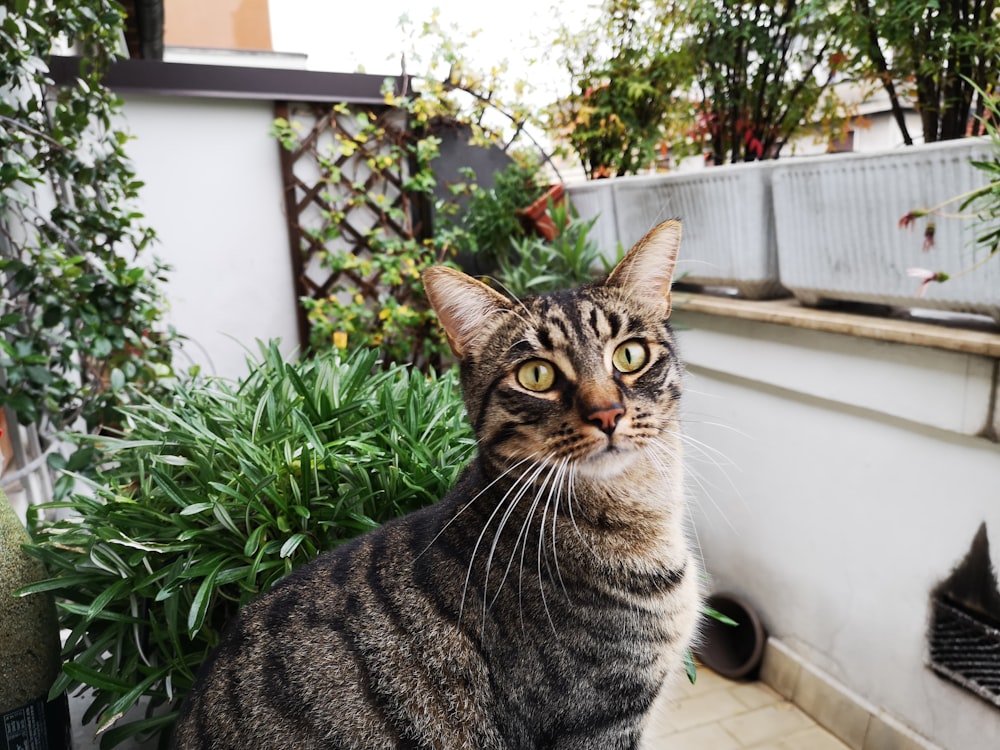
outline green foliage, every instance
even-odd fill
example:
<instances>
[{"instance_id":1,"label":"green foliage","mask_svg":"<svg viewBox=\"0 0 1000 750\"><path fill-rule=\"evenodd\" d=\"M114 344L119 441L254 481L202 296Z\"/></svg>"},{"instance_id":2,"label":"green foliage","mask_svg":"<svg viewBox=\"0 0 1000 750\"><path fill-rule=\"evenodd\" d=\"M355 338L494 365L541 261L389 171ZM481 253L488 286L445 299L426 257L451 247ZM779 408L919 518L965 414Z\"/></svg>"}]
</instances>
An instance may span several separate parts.
<instances>
[{"instance_id":1,"label":"green foliage","mask_svg":"<svg viewBox=\"0 0 1000 750\"><path fill-rule=\"evenodd\" d=\"M417 217L420 200L428 200L436 184L431 162L438 154L439 139L430 135L419 137L413 129L428 118L420 100L387 94L387 102L397 109L397 113L352 112L346 105L337 105L334 112L353 123L353 132L338 133L330 153L321 153L317 159L329 188L323 193L322 224L311 233L310 240L323 248L315 257L332 276L322 299L303 299L311 326L311 344L316 351L331 347L366 346L382 348L388 361L412 363L424 370L439 367L448 347L425 298L420 280L421 272L431 265L447 262L455 250L450 234L444 231L427 238ZM293 151L301 147L303 137L294 124L278 118L271 129L284 148ZM362 225L349 221L360 213L372 218ZM345 235L360 236L359 242L339 242Z\"/></svg>"},{"instance_id":2,"label":"green foliage","mask_svg":"<svg viewBox=\"0 0 1000 750\"><path fill-rule=\"evenodd\" d=\"M434 167L440 141L432 131L443 105L434 99L386 95L386 102L395 108L384 114L351 110L342 104L334 108L337 115L353 125L353 131L339 132L329 153L320 153L317 160L328 188L322 195L322 222L308 237L309 246L323 248L313 256L332 276L321 299L303 298L311 326L311 345L315 349L367 346L381 348L389 362L411 363L422 369L441 369L448 360L448 347L422 289L421 272L432 264L453 263L459 251L478 254L489 268L495 267L499 256L509 250L511 240L526 234L519 213L544 193L537 163L522 157L494 175L494 187L487 189L477 184L475 175L466 170L465 181L450 186L455 200L438 200L432 234L427 232L428 221L417 220L422 208L430 203L438 182ZM294 124L278 118L271 131L284 148L294 152L303 146L303 136ZM375 218L359 228L358 214ZM466 197L464 210L454 201Z\"/></svg>"},{"instance_id":3,"label":"green foliage","mask_svg":"<svg viewBox=\"0 0 1000 750\"><path fill-rule=\"evenodd\" d=\"M526 230L518 213L540 198L544 190L537 165L512 162L509 166L493 175L494 184L489 190L475 183L469 190L469 199L457 222L463 234L459 242L461 247L480 256L488 264L495 264L507 252L510 242L525 236Z\"/></svg>"},{"instance_id":4,"label":"green foliage","mask_svg":"<svg viewBox=\"0 0 1000 750\"><path fill-rule=\"evenodd\" d=\"M832 64L842 43L838 25L824 6L811 0L750 4L725 0L696 0L682 5L669 0L604 0L597 24L576 36L563 32L564 61L576 91L552 110L549 127L575 150L590 178L631 174L655 164L669 146L675 158L706 148L715 164L776 157L787 139L813 125L814 118L832 122L840 115L828 90L838 66Z\"/></svg>"},{"instance_id":5,"label":"green foliage","mask_svg":"<svg viewBox=\"0 0 1000 750\"><path fill-rule=\"evenodd\" d=\"M596 269L600 267L603 256L599 247L588 235L598 218L581 221L566 203L554 204L550 202L548 211L560 233L551 241L536 235L511 240L506 252L498 256L499 267L496 276L501 287L511 295L518 297L574 287L594 281Z\"/></svg>"},{"instance_id":6,"label":"green foliage","mask_svg":"<svg viewBox=\"0 0 1000 750\"><path fill-rule=\"evenodd\" d=\"M821 96L829 95L843 43L838 24L833 21L829 4L795 0L752 4L724 0L696 0L688 5L685 16L684 57L693 63L694 80L699 92L697 130L699 137L708 137L708 149L715 164L777 157L785 142L817 120Z\"/></svg>"},{"instance_id":7,"label":"green foliage","mask_svg":"<svg viewBox=\"0 0 1000 750\"><path fill-rule=\"evenodd\" d=\"M124 434L119 438L82 439L101 465L90 492L53 505L78 517L34 528L31 552L43 562L52 577L25 590L50 592L58 598L63 628L67 629L64 672L52 689L53 694L87 685L94 693L86 718L105 730L101 747L110 747L139 731L166 732L200 665L237 609L309 559L387 520L438 500L450 488L475 449L452 370L437 378L394 366L380 371L375 350L360 349L345 357L333 350L296 364L286 364L273 344L245 380L235 387L222 380L176 385L170 405L148 398L123 408ZM143 695L149 699L150 715L134 723L115 723Z\"/></svg>"},{"instance_id":8,"label":"green foliage","mask_svg":"<svg viewBox=\"0 0 1000 750\"><path fill-rule=\"evenodd\" d=\"M960 0L944 3L933 0L855 0L846 13L840 14L858 53L854 62L859 75L882 84L890 97L904 141L912 143L900 106L901 99L914 98L921 118L923 141L928 142L965 137L972 116L982 116L986 109L986 94L995 87L1000 76L1000 9L993 0Z\"/></svg>"},{"instance_id":9,"label":"green foliage","mask_svg":"<svg viewBox=\"0 0 1000 750\"><path fill-rule=\"evenodd\" d=\"M972 161L973 166L982 172L987 181L984 185L966 193L951 198L934 207L914 209L899 220L900 228L909 227L919 219L925 219L924 249L929 250L934 246L935 221L943 218L973 221L976 228L975 250L982 255L974 262L962 270L932 271L918 268L910 269L908 273L921 281L921 293L926 285L935 282L941 283L972 273L1000 254L1000 128L997 124L1000 120L1000 94L991 95L976 88L976 92L983 99L986 115L980 119L984 130L990 137L992 142L993 158L986 161ZM947 213L947 208L958 205L958 213Z\"/></svg>"},{"instance_id":10,"label":"green foliage","mask_svg":"<svg viewBox=\"0 0 1000 750\"><path fill-rule=\"evenodd\" d=\"M603 0L600 17L595 24L576 34L563 30L560 44L563 50L561 62L571 76L574 92L552 107L549 113L549 129L568 143L578 156L589 178L633 174L654 162L661 144L669 137L671 116L676 110L677 91L685 87L689 66L681 64L674 35L678 27L672 20L675 11L671 3L636 0Z\"/></svg>"},{"instance_id":11,"label":"green foliage","mask_svg":"<svg viewBox=\"0 0 1000 750\"><path fill-rule=\"evenodd\" d=\"M469 46L475 47L478 31L460 29L456 24L442 24L440 10L435 8L427 21L422 22L418 30L406 14L400 18L400 27L410 38L412 45L405 55L405 62L408 68L415 64L421 67L420 73L414 76L414 84L422 101L433 111L435 116L462 123L471 130L470 143L476 145L496 145L512 155L526 154L529 158L538 157L549 162L549 156L531 131L541 126L536 109L524 101L532 89L531 81L510 79L508 59L495 60L488 71L470 65Z\"/></svg>"},{"instance_id":12,"label":"green foliage","mask_svg":"<svg viewBox=\"0 0 1000 750\"><path fill-rule=\"evenodd\" d=\"M125 384L140 384L149 389L171 371L171 335L159 331L163 308L160 287L165 267L155 261L137 262L136 256L150 244L154 234L142 225L133 205L140 186L123 150L127 137L118 124L121 102L100 82L120 43L124 18L119 5L97 0L62 2L17 2L0 9L0 199L0 380L0 406L10 406L21 423L38 425L44 438L82 418L90 431L115 422L114 408L130 393ZM87 54L74 84L54 88L46 64L53 39L61 36L85 45Z\"/></svg>"}]
</instances>

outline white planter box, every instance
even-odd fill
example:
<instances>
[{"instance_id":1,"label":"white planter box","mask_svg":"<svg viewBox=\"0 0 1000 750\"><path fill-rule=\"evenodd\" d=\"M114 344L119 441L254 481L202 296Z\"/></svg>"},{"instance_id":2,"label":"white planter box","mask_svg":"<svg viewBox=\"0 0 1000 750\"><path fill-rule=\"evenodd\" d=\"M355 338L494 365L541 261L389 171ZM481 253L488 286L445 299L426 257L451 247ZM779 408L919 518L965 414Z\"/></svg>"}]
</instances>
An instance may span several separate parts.
<instances>
[{"instance_id":1,"label":"white planter box","mask_svg":"<svg viewBox=\"0 0 1000 750\"><path fill-rule=\"evenodd\" d=\"M613 180L597 180L566 186L566 192L571 203L583 220L597 219L589 235L598 245L604 257L610 259L615 258L619 242L613 193ZM630 245L623 247L628 250Z\"/></svg>"},{"instance_id":2,"label":"white planter box","mask_svg":"<svg viewBox=\"0 0 1000 750\"><path fill-rule=\"evenodd\" d=\"M910 147L879 154L835 155L778 163L771 177L781 281L802 303L813 306L824 300L849 301L907 307L919 307L989 315L1000 321L1000 261L989 262L971 274L939 284L931 283L923 297L916 296L920 283L906 274L908 268L922 268L954 274L972 264L981 255L972 253L976 228L971 221L930 217L936 226L935 247L925 254L921 250L926 219L920 219L910 229L899 229L899 219L915 208L928 208L988 182L985 174L972 166L969 159L986 160L992 156L988 139L965 139L958 141Z\"/></svg>"},{"instance_id":3,"label":"white planter box","mask_svg":"<svg viewBox=\"0 0 1000 750\"><path fill-rule=\"evenodd\" d=\"M704 287L730 287L748 299L764 299L786 294L780 285L771 201L770 178L775 162L760 162L707 168L690 172L613 179L615 209L619 239L627 249L655 224L670 218L680 218L683 223L683 238L678 269L680 283Z\"/></svg>"}]
</instances>

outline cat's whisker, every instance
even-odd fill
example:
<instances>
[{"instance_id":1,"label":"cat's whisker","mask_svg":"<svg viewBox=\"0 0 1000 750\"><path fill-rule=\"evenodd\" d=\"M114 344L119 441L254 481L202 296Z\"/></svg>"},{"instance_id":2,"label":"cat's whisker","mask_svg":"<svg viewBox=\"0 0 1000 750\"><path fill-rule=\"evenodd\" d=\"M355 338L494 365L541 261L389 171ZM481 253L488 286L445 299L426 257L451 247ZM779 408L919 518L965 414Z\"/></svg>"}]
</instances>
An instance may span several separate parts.
<instances>
[{"instance_id":1,"label":"cat's whisker","mask_svg":"<svg viewBox=\"0 0 1000 750\"><path fill-rule=\"evenodd\" d=\"M489 601L488 590L489 580L492 564L501 535L516 507L546 466L544 460L539 462L534 466L529 474L522 475L517 483L511 488L498 505L498 510L506 502L507 508L498 525L493 537L486 563L482 588L483 592L483 615L484 623L487 614L499 595L503 584L507 577L506 572L497 588L497 592L492 602ZM513 498L509 502L507 498L520 483L520 487ZM487 528L495 514L496 510L487 523ZM475 548L472 557L474 561L475 553ZM471 570L472 560L470 560L470 572ZM475 547L478 549L479 541Z\"/></svg>"},{"instance_id":2,"label":"cat's whisker","mask_svg":"<svg viewBox=\"0 0 1000 750\"><path fill-rule=\"evenodd\" d=\"M524 313L530 317L530 311L521 299L506 285L499 279L493 276L488 276L488 278L505 292L510 300L520 306Z\"/></svg>"},{"instance_id":3,"label":"cat's whisker","mask_svg":"<svg viewBox=\"0 0 1000 750\"><path fill-rule=\"evenodd\" d=\"M557 529L556 525L559 514L559 507L562 499L563 489L567 485L562 476L567 474L567 470L572 471L572 466L566 460L561 468L560 482L556 496L552 516L551 533L553 557L553 563L556 570L556 577L567 599L571 599L563 580L558 560L557 533Z\"/></svg>"},{"instance_id":4,"label":"cat's whisker","mask_svg":"<svg viewBox=\"0 0 1000 750\"><path fill-rule=\"evenodd\" d=\"M700 440L685 432L682 438L687 445L697 448L700 455L717 466L723 466L736 467L735 462L719 449ZM710 423L697 423L700 424L712 424ZM714 426L722 426L720 425L711 425Z\"/></svg>"},{"instance_id":5,"label":"cat's whisker","mask_svg":"<svg viewBox=\"0 0 1000 750\"><path fill-rule=\"evenodd\" d=\"M555 478L547 496L539 526L539 534L536 557L536 563L538 582L543 608L554 634L558 637L558 632L554 624L545 594L542 580L541 563L544 556L544 545L546 525L546 518L554 490L556 499L555 506L552 510L552 552L559 581L568 600L568 594L562 581L558 566L558 553L556 533L556 518L558 511L559 498L563 489L563 478L569 461L569 457L563 457L559 463ZM546 569L549 576L549 580L555 583L547 557L545 557Z\"/></svg>"},{"instance_id":6,"label":"cat's whisker","mask_svg":"<svg viewBox=\"0 0 1000 750\"><path fill-rule=\"evenodd\" d=\"M599 557L597 553L580 529L575 517L573 510L576 498L576 493L575 486L577 471L574 464L569 472L568 481L567 507L569 511L570 519L578 538L584 546L595 558Z\"/></svg>"},{"instance_id":7,"label":"cat's whisker","mask_svg":"<svg viewBox=\"0 0 1000 750\"><path fill-rule=\"evenodd\" d=\"M655 452L651 452L650 460L658 474L666 480L670 472L668 460L676 460L674 456L675 451L670 450L668 446L662 446L667 459ZM687 516L687 527L693 539L698 558L702 563L701 568L704 569L704 555L698 528L689 512ZM699 477L691 476L690 472L685 471L685 480L689 481L693 479L707 496L711 497ZM688 491L687 495L692 496Z\"/></svg>"},{"instance_id":8,"label":"cat's whisker","mask_svg":"<svg viewBox=\"0 0 1000 750\"><path fill-rule=\"evenodd\" d=\"M528 544L528 533L531 522L534 518L539 504L547 490L550 495L554 484L554 479L553 475L557 473L560 463L552 464L541 485L537 488L534 500L526 516L525 522L522 527L513 549L511 559L508 564L508 573L519 544L521 548L518 579L518 595L519 615L524 632L523 603L523 584L524 562ZM538 533L540 540L544 531L546 503L543 507L543 511ZM538 580L539 591L543 604L547 608L544 590L541 579L540 574Z\"/></svg>"},{"instance_id":9,"label":"cat's whisker","mask_svg":"<svg viewBox=\"0 0 1000 750\"><path fill-rule=\"evenodd\" d=\"M745 431L733 425L722 422L715 421L714 417L718 415L707 412L703 413L685 410L683 417L678 420L681 424L694 424L708 426L721 429L744 438L751 439L751 435ZM704 419L700 417L710 417L710 419Z\"/></svg>"},{"instance_id":10,"label":"cat's whisker","mask_svg":"<svg viewBox=\"0 0 1000 750\"><path fill-rule=\"evenodd\" d=\"M535 489L534 498L516 537L507 566L503 581L508 576L519 547L522 548L518 581L519 601L521 600L523 565L524 551L527 547L527 539L530 525L541 498L549 483L556 466L548 463L552 455L551 453L542 464L549 469L540 485Z\"/></svg>"},{"instance_id":11,"label":"cat's whisker","mask_svg":"<svg viewBox=\"0 0 1000 750\"><path fill-rule=\"evenodd\" d=\"M461 506L458 510L442 527L438 532L423 549L415 556L414 561L419 560L460 516L482 496L495 485L523 464L532 460L532 457L525 457L505 470L494 479L481 490L469 501Z\"/></svg>"},{"instance_id":12,"label":"cat's whisker","mask_svg":"<svg viewBox=\"0 0 1000 750\"><path fill-rule=\"evenodd\" d=\"M514 482L497 504L484 525L471 552L463 588L463 592L459 610L459 622L461 622L464 613L464 609L476 556L484 538L494 518L501 512L508 497L524 479L523 474L516 478ZM483 583L484 619L486 607L486 593L489 571L489 564L487 564ZM519 462L515 466L531 461L531 456ZM492 484L500 480L499 476Z\"/></svg>"},{"instance_id":13,"label":"cat's whisker","mask_svg":"<svg viewBox=\"0 0 1000 750\"><path fill-rule=\"evenodd\" d=\"M748 507L742 492L731 477L730 470L741 472L741 467L720 450L695 438L688 433L684 433L683 437L684 443L696 449L696 456L704 462L719 469L721 474L726 479L724 488L714 481L711 486L733 493L744 507ZM712 422L699 422L700 425L726 428L724 424ZM748 438L747 434L737 430L732 430L737 434ZM691 470L700 476L696 465L691 465Z\"/></svg>"},{"instance_id":14,"label":"cat's whisker","mask_svg":"<svg viewBox=\"0 0 1000 750\"><path fill-rule=\"evenodd\" d=\"M721 473L726 481L726 487L722 487L717 483L706 480L698 465L689 461L685 475L687 482L696 485L700 492L692 494L694 502L701 506L701 498L706 498L719 516L723 519L731 531L738 531L727 514L715 499L716 494L721 490L734 493L741 503L746 507L746 502L740 490L722 464L712 458L711 454L700 449L702 445L699 441L689 442L686 435L684 439L685 444L698 449L703 459L712 465L722 469Z\"/></svg>"}]
</instances>

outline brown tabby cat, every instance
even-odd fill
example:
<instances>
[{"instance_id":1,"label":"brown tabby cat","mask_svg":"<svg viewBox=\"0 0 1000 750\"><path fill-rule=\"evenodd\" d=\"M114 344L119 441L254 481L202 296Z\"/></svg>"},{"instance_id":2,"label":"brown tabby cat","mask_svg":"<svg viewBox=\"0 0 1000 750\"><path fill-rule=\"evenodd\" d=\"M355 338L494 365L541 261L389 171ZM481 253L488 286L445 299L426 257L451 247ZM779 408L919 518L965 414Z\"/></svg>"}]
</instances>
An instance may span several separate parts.
<instances>
[{"instance_id":1,"label":"brown tabby cat","mask_svg":"<svg viewBox=\"0 0 1000 750\"><path fill-rule=\"evenodd\" d=\"M454 269L432 268L424 276L426 289L461 366L464 398L479 441L478 455L443 501L358 538L296 571L243 611L207 662L181 714L174 738L179 749L435 748L444 750L613 749L638 747L652 704L668 674L679 672L699 608L698 571L686 540L678 408L682 372L669 323L669 290L680 239L680 223L667 221L639 242L603 283L514 302Z\"/></svg>"}]
</instances>

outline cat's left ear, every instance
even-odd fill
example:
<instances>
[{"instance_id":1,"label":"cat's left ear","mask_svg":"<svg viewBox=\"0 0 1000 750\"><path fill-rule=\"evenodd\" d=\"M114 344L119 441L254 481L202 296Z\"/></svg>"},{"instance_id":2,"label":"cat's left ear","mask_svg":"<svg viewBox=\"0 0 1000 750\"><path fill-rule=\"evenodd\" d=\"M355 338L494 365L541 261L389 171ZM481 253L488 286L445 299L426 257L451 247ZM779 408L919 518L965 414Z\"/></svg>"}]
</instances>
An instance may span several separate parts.
<instances>
[{"instance_id":1,"label":"cat's left ear","mask_svg":"<svg viewBox=\"0 0 1000 750\"><path fill-rule=\"evenodd\" d=\"M457 358L463 359L476 345L481 336L489 327L485 324L489 317L501 311L513 309L512 303L505 297L479 281L457 270L443 266L435 266L424 271L422 276L427 296L445 331L450 347Z\"/></svg>"},{"instance_id":2,"label":"cat's left ear","mask_svg":"<svg viewBox=\"0 0 1000 750\"><path fill-rule=\"evenodd\" d=\"M669 220L654 227L631 249L611 273L604 286L615 286L628 289L631 295L641 299L662 300L665 307L665 317L670 314L671 306L670 291L681 241L681 221Z\"/></svg>"}]
</instances>

